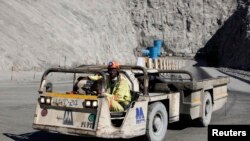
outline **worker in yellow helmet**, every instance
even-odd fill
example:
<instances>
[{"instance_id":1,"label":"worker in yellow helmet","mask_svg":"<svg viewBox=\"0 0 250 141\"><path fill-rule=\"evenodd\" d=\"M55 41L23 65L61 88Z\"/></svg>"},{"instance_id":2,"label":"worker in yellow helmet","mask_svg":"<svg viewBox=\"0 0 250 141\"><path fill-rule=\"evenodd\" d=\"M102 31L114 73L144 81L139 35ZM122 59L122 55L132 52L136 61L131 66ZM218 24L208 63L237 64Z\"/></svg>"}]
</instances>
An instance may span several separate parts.
<instances>
[{"instance_id":1,"label":"worker in yellow helmet","mask_svg":"<svg viewBox=\"0 0 250 141\"><path fill-rule=\"evenodd\" d=\"M109 80L107 92L108 102L109 100L110 111L121 112L125 110L129 105L131 101L131 97L129 85L128 80L121 75L119 73L120 66L118 62L112 61L113 62L109 62L108 66Z\"/></svg>"}]
</instances>

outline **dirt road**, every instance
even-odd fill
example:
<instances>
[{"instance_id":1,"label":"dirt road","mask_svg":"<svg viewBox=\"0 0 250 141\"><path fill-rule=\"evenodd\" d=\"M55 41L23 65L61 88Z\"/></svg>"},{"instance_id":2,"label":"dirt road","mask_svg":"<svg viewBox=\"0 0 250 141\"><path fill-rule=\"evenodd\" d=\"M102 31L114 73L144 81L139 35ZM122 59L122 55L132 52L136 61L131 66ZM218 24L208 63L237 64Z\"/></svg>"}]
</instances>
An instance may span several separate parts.
<instances>
[{"instance_id":1,"label":"dirt road","mask_svg":"<svg viewBox=\"0 0 250 141\"><path fill-rule=\"evenodd\" d=\"M0 83L0 141L56 141L54 140L67 141L72 140L76 141L85 140L98 141L102 141L105 139L93 138L86 138L70 136L63 135L36 131L32 129L32 123L35 106L38 96L37 92L39 84L38 82L28 83ZM250 124L250 85L237 79L231 78L231 81L229 85L229 97L227 105L219 111L214 112L212 116L212 120L211 124ZM179 123L170 124L166 141L207 141L207 128L196 127L192 122L183 122ZM195 68L193 72L196 78L201 79L201 78L214 77L224 75L219 72L213 68ZM138 139L131 139L133 140L139 140Z\"/></svg>"}]
</instances>

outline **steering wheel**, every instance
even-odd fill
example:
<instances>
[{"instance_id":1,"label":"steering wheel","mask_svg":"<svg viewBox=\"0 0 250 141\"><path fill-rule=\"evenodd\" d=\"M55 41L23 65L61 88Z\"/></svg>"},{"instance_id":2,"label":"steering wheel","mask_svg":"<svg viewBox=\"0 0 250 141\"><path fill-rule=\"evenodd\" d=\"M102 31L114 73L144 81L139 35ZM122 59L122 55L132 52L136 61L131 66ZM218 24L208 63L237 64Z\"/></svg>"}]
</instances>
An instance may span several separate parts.
<instances>
[{"instance_id":1,"label":"steering wheel","mask_svg":"<svg viewBox=\"0 0 250 141\"><path fill-rule=\"evenodd\" d=\"M90 89L85 87L80 88L86 92L86 94L96 95L96 93Z\"/></svg>"}]
</instances>

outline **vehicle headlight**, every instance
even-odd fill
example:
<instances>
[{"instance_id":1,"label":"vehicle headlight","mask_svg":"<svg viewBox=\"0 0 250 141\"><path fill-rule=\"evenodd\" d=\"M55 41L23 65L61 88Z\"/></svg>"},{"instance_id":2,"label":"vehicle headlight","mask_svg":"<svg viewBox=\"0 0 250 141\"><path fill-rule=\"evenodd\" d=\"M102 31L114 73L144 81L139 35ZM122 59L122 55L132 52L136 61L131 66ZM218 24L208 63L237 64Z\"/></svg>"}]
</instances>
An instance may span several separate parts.
<instances>
[{"instance_id":1,"label":"vehicle headlight","mask_svg":"<svg viewBox=\"0 0 250 141\"><path fill-rule=\"evenodd\" d=\"M39 103L49 105L51 104L51 97L49 97L41 96L39 99Z\"/></svg>"},{"instance_id":2,"label":"vehicle headlight","mask_svg":"<svg viewBox=\"0 0 250 141\"><path fill-rule=\"evenodd\" d=\"M86 101L85 103L85 107L91 107L91 101Z\"/></svg>"},{"instance_id":3,"label":"vehicle headlight","mask_svg":"<svg viewBox=\"0 0 250 141\"><path fill-rule=\"evenodd\" d=\"M92 107L95 108L98 106L98 102L96 101L92 101Z\"/></svg>"},{"instance_id":4,"label":"vehicle headlight","mask_svg":"<svg viewBox=\"0 0 250 141\"><path fill-rule=\"evenodd\" d=\"M46 104L51 104L51 98L50 97L46 97Z\"/></svg>"},{"instance_id":5,"label":"vehicle headlight","mask_svg":"<svg viewBox=\"0 0 250 141\"><path fill-rule=\"evenodd\" d=\"M44 104L45 102L45 97L40 97L39 102L40 100L40 103Z\"/></svg>"}]
</instances>

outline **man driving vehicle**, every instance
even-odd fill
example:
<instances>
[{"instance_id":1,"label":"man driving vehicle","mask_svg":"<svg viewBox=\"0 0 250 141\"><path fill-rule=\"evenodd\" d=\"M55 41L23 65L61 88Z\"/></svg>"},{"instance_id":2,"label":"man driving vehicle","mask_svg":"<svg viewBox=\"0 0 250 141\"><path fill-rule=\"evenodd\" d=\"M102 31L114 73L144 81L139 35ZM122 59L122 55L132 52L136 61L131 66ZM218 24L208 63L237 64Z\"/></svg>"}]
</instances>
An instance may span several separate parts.
<instances>
[{"instance_id":1,"label":"man driving vehicle","mask_svg":"<svg viewBox=\"0 0 250 141\"><path fill-rule=\"evenodd\" d=\"M108 66L109 80L107 88L107 96L109 101L110 111L121 112L125 110L129 105L131 101L131 97L129 85L128 80L123 76L119 74L119 72L120 66L118 62L112 61L113 62L109 62Z\"/></svg>"},{"instance_id":2,"label":"man driving vehicle","mask_svg":"<svg viewBox=\"0 0 250 141\"><path fill-rule=\"evenodd\" d=\"M127 79L122 75L120 75L119 71L120 67L119 63L118 63L114 61L110 61L108 65L108 71L109 77L108 81L106 94L108 99L110 111L113 112L121 112L128 108L129 105L131 101L131 96L130 92L129 83ZM97 80L101 78L98 76L90 76L89 78L93 80Z\"/></svg>"}]
</instances>

